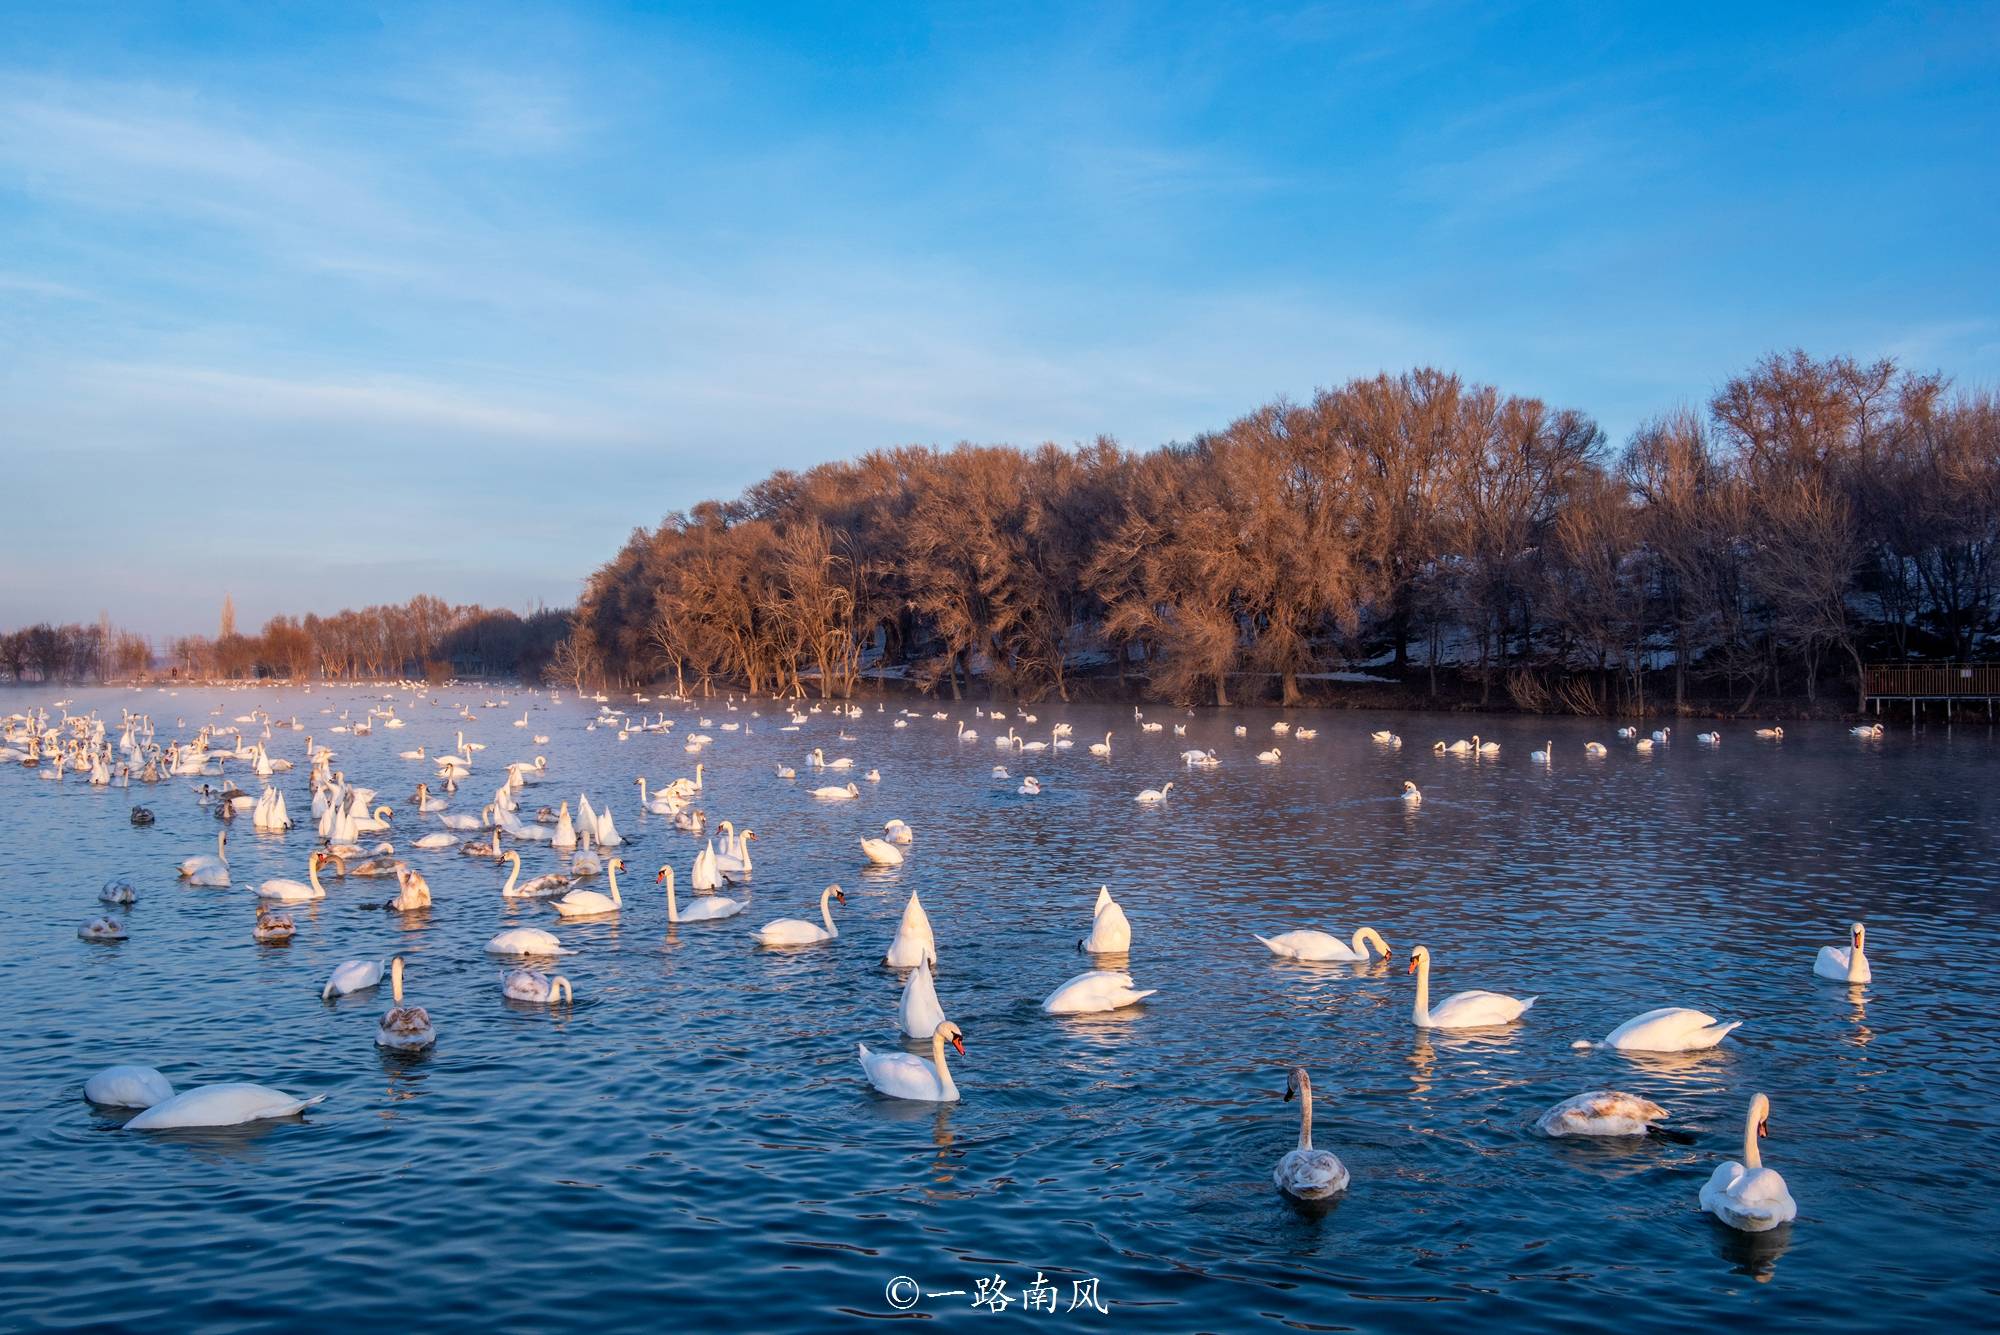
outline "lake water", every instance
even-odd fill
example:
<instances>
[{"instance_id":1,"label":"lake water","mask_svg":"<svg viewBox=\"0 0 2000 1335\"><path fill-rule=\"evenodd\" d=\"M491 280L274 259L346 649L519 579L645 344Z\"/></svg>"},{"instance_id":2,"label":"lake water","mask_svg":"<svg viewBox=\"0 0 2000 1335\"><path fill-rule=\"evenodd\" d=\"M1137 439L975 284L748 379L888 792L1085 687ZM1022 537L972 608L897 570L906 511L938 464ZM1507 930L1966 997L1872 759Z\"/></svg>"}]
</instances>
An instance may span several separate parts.
<instances>
[{"instance_id":1,"label":"lake water","mask_svg":"<svg viewBox=\"0 0 2000 1335\"><path fill-rule=\"evenodd\" d=\"M262 707L297 718L395 808L398 849L421 824L406 799L455 732L486 743L453 810L477 810L509 761L547 755L522 814L583 792L610 808L631 846L616 921L559 924L540 906L508 906L492 863L407 849L436 905L407 917L360 908L393 882L340 880L285 948L252 940L252 885L301 876L312 837L254 835L240 820L229 843L235 890L183 889L173 872L217 827L186 781L95 791L0 768L0 1327L817 1330L847 1318L918 1316L984 1323L1018 1318L1038 1273L1057 1291L1054 1317L1092 1329L1876 1328L1891 1320L1983 1324L1995 1278L1996 738L1984 725L1857 738L1815 726L1769 744L1734 723L1719 750L1696 746L1693 728L1650 757L1580 722L1292 712L1317 738L1261 766L1278 714L1153 709L1188 736L1139 733L1129 708L1041 706L1036 733L1072 721L1078 745L1063 755L1004 759L1015 776L1034 773L1040 798L993 779L989 719L976 746L953 740L955 723L667 707L676 735L585 729L595 707L504 690L75 692L73 710L152 712L162 740ZM876 1095L854 1059L856 1041L894 1047L899 975L879 965L906 899L919 889L940 940L937 983L967 1050L957 1106L898 1103ZM751 908L740 919L669 927L653 869L675 864L684 893L695 842L637 805L635 775L662 782L693 769L679 738L705 713L716 741L704 756L710 818L759 833ZM331 1097L302 1118L201 1135L128 1133L80 1086L114 1060L157 1064L179 1086L243 1078ZM1746 1239L1699 1212L1695 1196L1716 1162L1738 1156L1747 1100L1773 1099L1766 1163L1785 1176L1800 1219L1775 1235ZM1100 884L1126 905L1135 932L1131 966L1146 1004L1111 1016L1057 1019L1038 1003L1088 963L1075 949ZM388 985L334 1005L317 993L337 962L400 952L440 1035L429 1054L389 1057L372 1044ZM1530 1124L1550 1104L1607 1085L1651 1097L1671 1112L1666 1133L1639 1143L1549 1141ZM557 927L577 1001L554 1011L506 1002L483 943L506 924ZM1568 1045L1662 1004L1746 1021L1717 1052L1640 1060ZM1270 1171L1296 1141L1287 1064L1316 1079L1316 1139L1352 1173L1348 1196L1329 1210L1290 1206ZM1434 952L1433 995L1486 987L1542 1000L1511 1028L1465 1036L1419 1032L1407 949ZM1378 927L1397 950L1394 966L1290 964L1251 934ZM818 890L839 882L837 943L792 953L759 950L747 930L775 916L811 916ZM814 744L882 771L857 802L815 802L804 757ZM1875 982L1860 990L1814 979L1815 951L1867 922ZM409 727L332 736L325 712L396 694ZM855 839L900 816L916 827L907 863L868 871ZM91 945L100 885L130 873L129 941ZM1478 730L1505 748L1486 762L1435 756L1429 744ZM1004 1318L970 1305L997 1274L1012 1302ZM1073 1310L1077 1281L1095 1279L1109 1315ZM303 767L279 779L295 818L308 810ZM1214 747L1224 766L1189 772L1187 745ZM0 711L49 703L54 693L0 695ZM303 755L304 733L278 731L274 756ZM907 1313L888 1301L907 1276L920 1297ZM1426 799L1414 811L1393 796L1406 777ZM1534 766L1528 751L1553 735L1556 763ZM1395 728L1399 753L1370 744L1374 728ZM127 811L144 802L158 824L134 828ZM1115 729L1108 762L1083 750Z\"/></svg>"}]
</instances>

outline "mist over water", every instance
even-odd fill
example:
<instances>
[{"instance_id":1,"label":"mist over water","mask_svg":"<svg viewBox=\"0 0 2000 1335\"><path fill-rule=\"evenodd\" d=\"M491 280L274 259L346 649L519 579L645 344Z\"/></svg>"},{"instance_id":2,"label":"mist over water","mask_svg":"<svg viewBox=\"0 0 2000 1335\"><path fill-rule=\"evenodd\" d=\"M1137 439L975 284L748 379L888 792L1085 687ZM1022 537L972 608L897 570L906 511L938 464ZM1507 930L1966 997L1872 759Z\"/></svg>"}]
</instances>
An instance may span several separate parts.
<instances>
[{"instance_id":1,"label":"mist over water","mask_svg":"<svg viewBox=\"0 0 2000 1335\"><path fill-rule=\"evenodd\" d=\"M844 1315L891 1317L891 1279L965 1296L920 1300L911 1315L969 1318L977 1280L1000 1275L1014 1299L1040 1273L1061 1290L1057 1321L1143 1329L1607 1328L1666 1331L1727 1322L1865 1330L1920 1298L1926 1320L1973 1323L1989 1301L2000 1059L1985 1024L1996 1008L1995 736L1985 727L1892 729L1879 742L1800 723L1775 745L1732 723L1713 750L1682 736L1646 757L1587 721L1148 709L1188 734L1142 734L1128 707L1039 705L1036 725L896 698L852 721L818 713L794 733L773 705L667 707L671 734L586 730L594 704L454 686L426 697L376 690L77 691L70 712L150 711L164 741L260 708L305 724L269 742L298 830L275 836L231 826L232 890L185 889L174 866L213 847L216 823L182 780L106 790L0 767L0 910L13 948L0 958L0 1116L1 1326L290 1331L378 1321L440 1329L555 1327L821 1330ZM545 904L502 901L505 865L409 846L437 824L408 799L433 768L396 753L448 751L459 729L484 744L450 809L477 811L514 761L547 756L547 779L521 791L522 818L586 792L628 840L617 919L559 923ZM396 810L389 838L432 885L434 907L405 916L372 909L394 882L332 879L287 947L252 941L257 882L306 875L306 734ZM879 963L912 890L936 926L940 1001L967 1036L952 1107L887 1101L863 1079L854 1044L892 1049L901 974ZM757 832L749 909L725 922L669 925L653 871L671 861L685 895L695 841L639 808L635 781L693 774L681 739L711 718L701 808ZM82 1100L82 1081L110 1062L155 1064L180 1088L240 1078L329 1099L302 1118L205 1133L140 1134ZM1764 1154L1800 1204L1796 1224L1752 1239L1701 1213L1695 1195L1717 1162L1740 1156L1744 1106L1760 1090L1774 1103ZM1142 1006L1104 1017L1048 1018L1039 1000L1091 962L1077 951L1100 883L1127 908ZM400 953L439 1034L434 1050L401 1058L372 1044L388 986L324 1005L318 990L339 961ZM1297 1105L1281 1101L1292 1062L1314 1075L1316 1143L1345 1159L1353 1185L1331 1208L1303 1210L1277 1195L1270 1170L1297 1139ZM1639 1142L1548 1141L1531 1124L1554 1101L1602 1086L1651 1097L1671 1112L1662 1134ZM1746 1022L1718 1051L1652 1059L1569 1047L1664 1004ZM1460 1035L1414 1028L1407 948L1431 947L1434 999L1470 987L1541 998L1520 1025ZM515 924L558 931L577 1004L550 1009L505 1000L486 940ZM1394 945L1394 963L1304 965L1275 959L1251 934L1367 926ZM809 917L830 882L848 893L831 945L762 951L747 932L776 916ZM1875 982L1858 990L1812 977L1813 954L1865 920ZM75 939L111 875L139 885L122 945ZM898 816L917 830L903 867L868 870L855 841ZM815 802L811 747L856 760L857 801ZM1075 725L1073 751L1004 755L990 739L1010 725L1042 740L1056 720ZM409 726L358 737L327 730L388 694ZM1479 762L1429 751L1476 729L1504 749ZM1111 1313L1069 1312L1071 1281L1094 1277ZM522 845L528 874L559 868L547 846ZM0 711L49 704L53 693L11 691ZM1184 769L1188 746L1215 749L1221 769ZM1400 752L1369 742L1378 726L1403 735ZM1281 716L1319 737L1272 738ZM1171 778L1167 803L1130 800ZM1085 751L1114 730L1108 762Z\"/></svg>"}]
</instances>

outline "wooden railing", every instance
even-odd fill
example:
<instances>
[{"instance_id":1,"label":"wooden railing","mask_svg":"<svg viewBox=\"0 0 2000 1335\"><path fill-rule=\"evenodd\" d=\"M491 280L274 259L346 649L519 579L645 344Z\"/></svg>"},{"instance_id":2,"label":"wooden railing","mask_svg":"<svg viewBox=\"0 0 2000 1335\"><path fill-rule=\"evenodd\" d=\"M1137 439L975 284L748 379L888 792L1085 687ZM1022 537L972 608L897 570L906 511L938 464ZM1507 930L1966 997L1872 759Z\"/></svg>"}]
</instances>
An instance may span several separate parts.
<instances>
[{"instance_id":1,"label":"wooden railing","mask_svg":"<svg viewBox=\"0 0 2000 1335\"><path fill-rule=\"evenodd\" d=\"M2000 664L1980 663L1928 663L1924 664L1871 664L1864 667L1865 693L1871 697L1913 698L2000 698Z\"/></svg>"}]
</instances>

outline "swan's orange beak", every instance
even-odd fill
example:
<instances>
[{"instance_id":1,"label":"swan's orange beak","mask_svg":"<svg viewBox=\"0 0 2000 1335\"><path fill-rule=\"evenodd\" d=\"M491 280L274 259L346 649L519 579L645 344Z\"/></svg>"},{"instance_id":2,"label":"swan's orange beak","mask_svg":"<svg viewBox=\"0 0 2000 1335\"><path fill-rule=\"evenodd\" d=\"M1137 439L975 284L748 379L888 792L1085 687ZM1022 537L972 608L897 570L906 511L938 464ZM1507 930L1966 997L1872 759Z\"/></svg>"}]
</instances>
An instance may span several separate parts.
<instances>
[{"instance_id":1,"label":"swan's orange beak","mask_svg":"<svg viewBox=\"0 0 2000 1335\"><path fill-rule=\"evenodd\" d=\"M957 1036L953 1036L950 1041L961 1057L965 1055L965 1048L961 1038Z\"/></svg>"},{"instance_id":2,"label":"swan's orange beak","mask_svg":"<svg viewBox=\"0 0 2000 1335\"><path fill-rule=\"evenodd\" d=\"M662 867L656 875L656 884L660 884L664 882L666 872L666 868Z\"/></svg>"},{"instance_id":3,"label":"swan's orange beak","mask_svg":"<svg viewBox=\"0 0 2000 1335\"><path fill-rule=\"evenodd\" d=\"M842 903L845 904L845 897L844 892L837 888L836 888L834 893L836 898Z\"/></svg>"},{"instance_id":4,"label":"swan's orange beak","mask_svg":"<svg viewBox=\"0 0 2000 1335\"><path fill-rule=\"evenodd\" d=\"M1417 971L1417 959L1413 953L1406 971L1408 973L1413 973Z\"/></svg>"}]
</instances>

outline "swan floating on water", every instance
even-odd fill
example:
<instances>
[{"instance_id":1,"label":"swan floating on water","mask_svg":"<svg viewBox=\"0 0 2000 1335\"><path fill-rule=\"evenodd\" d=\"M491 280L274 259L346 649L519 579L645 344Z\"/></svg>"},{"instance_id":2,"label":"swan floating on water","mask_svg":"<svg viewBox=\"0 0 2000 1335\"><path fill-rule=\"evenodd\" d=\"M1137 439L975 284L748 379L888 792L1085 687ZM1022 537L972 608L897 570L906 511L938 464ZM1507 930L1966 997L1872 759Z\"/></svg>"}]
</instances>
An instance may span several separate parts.
<instances>
[{"instance_id":1,"label":"swan floating on water","mask_svg":"<svg viewBox=\"0 0 2000 1335\"><path fill-rule=\"evenodd\" d=\"M674 873L670 865L662 865L656 875L656 883L664 886L667 905L669 922L717 920L737 915L745 907L743 903L732 898L711 894L696 895L684 912L679 908L675 891Z\"/></svg>"},{"instance_id":2,"label":"swan floating on water","mask_svg":"<svg viewBox=\"0 0 2000 1335\"><path fill-rule=\"evenodd\" d=\"M609 886L608 893L588 889L572 890L562 897L551 901L551 906L561 918L575 918L605 916L618 913L622 904L617 878L618 872L626 866L621 858L613 858L604 866Z\"/></svg>"},{"instance_id":3,"label":"swan floating on water","mask_svg":"<svg viewBox=\"0 0 2000 1335\"><path fill-rule=\"evenodd\" d=\"M929 962L918 964L906 981L898 1006L898 1025L909 1038L922 1038L932 1035L946 1020L936 993Z\"/></svg>"},{"instance_id":4,"label":"swan floating on water","mask_svg":"<svg viewBox=\"0 0 2000 1335\"><path fill-rule=\"evenodd\" d=\"M1129 971L1093 970L1074 977L1060 986L1045 999L1040 1009L1053 1015L1102 1013L1127 1007L1157 993L1158 989L1136 990Z\"/></svg>"},{"instance_id":5,"label":"swan floating on water","mask_svg":"<svg viewBox=\"0 0 2000 1335\"><path fill-rule=\"evenodd\" d=\"M550 975L527 969L513 969L502 978L502 992L510 999L532 1003L553 1005L559 1002L574 1002L573 988L567 979L559 975Z\"/></svg>"},{"instance_id":6,"label":"swan floating on water","mask_svg":"<svg viewBox=\"0 0 2000 1335\"><path fill-rule=\"evenodd\" d=\"M1865 953L1865 926L1856 921L1850 927L1850 945L1846 947L1825 946L1820 949L1814 963L1814 973L1818 976L1851 983L1866 983L1872 980L1872 971Z\"/></svg>"},{"instance_id":7,"label":"swan floating on water","mask_svg":"<svg viewBox=\"0 0 2000 1335\"><path fill-rule=\"evenodd\" d=\"M162 1130L223 1127L293 1116L326 1100L325 1093L303 1100L281 1091L252 1083L222 1083L193 1088L156 1103L124 1124L126 1130Z\"/></svg>"},{"instance_id":8,"label":"swan floating on water","mask_svg":"<svg viewBox=\"0 0 2000 1335\"><path fill-rule=\"evenodd\" d=\"M1294 930L1268 938L1252 935L1274 954L1281 957L1314 962L1326 961L1365 962L1372 959L1368 947L1372 944L1386 960L1392 953L1389 945L1374 928L1365 926L1354 931L1350 944L1327 932L1311 929Z\"/></svg>"},{"instance_id":9,"label":"swan floating on water","mask_svg":"<svg viewBox=\"0 0 2000 1335\"><path fill-rule=\"evenodd\" d=\"M1314 1148L1312 1141L1312 1090L1309 1075L1303 1067L1292 1067L1284 1097L1287 1102L1297 1097L1300 1105L1300 1129L1298 1145L1280 1159L1273 1172L1274 1184L1286 1195L1305 1201L1324 1200L1346 1190L1350 1180L1349 1172L1339 1158L1330 1151Z\"/></svg>"},{"instance_id":10,"label":"swan floating on water","mask_svg":"<svg viewBox=\"0 0 2000 1335\"><path fill-rule=\"evenodd\" d=\"M1405 803L1412 806L1420 805L1423 799L1421 791L1413 781L1405 780L1400 796Z\"/></svg>"},{"instance_id":11,"label":"swan floating on water","mask_svg":"<svg viewBox=\"0 0 2000 1335\"><path fill-rule=\"evenodd\" d=\"M1615 1137L1645 1136L1654 1124L1667 1119L1667 1111L1651 1101L1617 1090L1595 1090L1566 1099L1546 1111L1536 1122L1537 1129L1547 1136L1558 1138L1576 1136Z\"/></svg>"},{"instance_id":12,"label":"swan floating on water","mask_svg":"<svg viewBox=\"0 0 2000 1335\"><path fill-rule=\"evenodd\" d=\"M1412 1020L1418 1027L1444 1029L1489 1027L1507 1024L1520 1018L1540 998L1532 997L1523 1000L1489 991L1473 990L1453 994L1433 1009L1428 1006L1429 991L1430 951L1420 944L1411 951L1409 971L1417 974L1418 980Z\"/></svg>"},{"instance_id":13,"label":"swan floating on water","mask_svg":"<svg viewBox=\"0 0 2000 1335\"><path fill-rule=\"evenodd\" d=\"M828 885L821 894L820 905L823 926L799 919L779 919L771 921L752 933L752 938L760 945L776 947L816 944L833 940L839 935L830 913L830 902L836 898L845 905L844 893L838 885Z\"/></svg>"},{"instance_id":14,"label":"swan floating on water","mask_svg":"<svg viewBox=\"0 0 2000 1335\"><path fill-rule=\"evenodd\" d=\"M89 942L108 943L126 940L128 935L123 923L115 917L105 915L87 921L76 930L78 938Z\"/></svg>"},{"instance_id":15,"label":"swan floating on water","mask_svg":"<svg viewBox=\"0 0 2000 1335\"><path fill-rule=\"evenodd\" d=\"M1746 1117L1742 1162L1727 1161L1717 1167L1698 1195L1701 1206L1730 1227L1747 1232L1764 1232L1795 1219L1798 1210L1780 1173L1762 1166L1758 1140L1768 1135L1769 1099L1760 1092L1752 1097Z\"/></svg>"},{"instance_id":16,"label":"swan floating on water","mask_svg":"<svg viewBox=\"0 0 2000 1335\"><path fill-rule=\"evenodd\" d=\"M321 996L323 1001L371 988L379 984L384 972L384 961L353 959L342 962L333 970L323 988Z\"/></svg>"},{"instance_id":17,"label":"swan floating on water","mask_svg":"<svg viewBox=\"0 0 2000 1335\"><path fill-rule=\"evenodd\" d=\"M859 1060L870 1083L879 1091L893 1098L926 1102L959 1102L959 1091L949 1072L944 1054L947 1041L962 1057L965 1051L959 1027L947 1020L939 1024L932 1034L933 1057L928 1061L908 1053L872 1053L865 1043L857 1044Z\"/></svg>"},{"instance_id":18,"label":"swan floating on water","mask_svg":"<svg viewBox=\"0 0 2000 1335\"><path fill-rule=\"evenodd\" d=\"M1648 1011L1618 1026L1600 1044L1580 1039L1572 1043L1573 1048L1605 1047L1625 1051L1652 1052L1677 1052L1705 1050L1715 1047L1731 1032L1742 1025L1743 1021L1719 1022L1711 1015L1689 1008L1669 1007Z\"/></svg>"},{"instance_id":19,"label":"swan floating on water","mask_svg":"<svg viewBox=\"0 0 2000 1335\"><path fill-rule=\"evenodd\" d=\"M84 1096L91 1103L108 1107L149 1108L173 1097L175 1092L171 1083L155 1068L139 1065L115 1065L104 1068L89 1078L84 1085Z\"/></svg>"},{"instance_id":20,"label":"swan floating on water","mask_svg":"<svg viewBox=\"0 0 2000 1335\"><path fill-rule=\"evenodd\" d=\"M1131 928L1123 908L1109 895L1108 888L1101 886L1093 911L1093 923L1091 933L1079 942L1078 950L1093 954L1106 953L1115 954L1128 952L1131 944Z\"/></svg>"},{"instance_id":21,"label":"swan floating on water","mask_svg":"<svg viewBox=\"0 0 2000 1335\"><path fill-rule=\"evenodd\" d=\"M523 956L554 956L575 953L564 948L555 934L539 928L519 927L501 932L489 940L484 949L488 954Z\"/></svg>"},{"instance_id":22,"label":"swan floating on water","mask_svg":"<svg viewBox=\"0 0 2000 1335\"><path fill-rule=\"evenodd\" d=\"M427 1013L423 1008L403 1005L403 984L404 965L400 955L391 960L391 971L393 1006L380 1020L375 1040L378 1046L395 1051L411 1052L426 1049L435 1043L436 1033Z\"/></svg>"},{"instance_id":23,"label":"swan floating on water","mask_svg":"<svg viewBox=\"0 0 2000 1335\"><path fill-rule=\"evenodd\" d=\"M885 838L862 837L859 842L863 854L871 864L886 866L902 865L905 855L896 844Z\"/></svg>"},{"instance_id":24,"label":"swan floating on water","mask_svg":"<svg viewBox=\"0 0 2000 1335\"><path fill-rule=\"evenodd\" d=\"M934 931L917 895L914 891L907 902L896 934L884 957L885 966L901 968L914 967L927 962L935 964L937 958Z\"/></svg>"},{"instance_id":25,"label":"swan floating on water","mask_svg":"<svg viewBox=\"0 0 2000 1335\"><path fill-rule=\"evenodd\" d=\"M1161 788L1143 790L1134 798L1135 802L1146 804L1163 803L1174 785L1172 781L1168 781Z\"/></svg>"}]
</instances>

